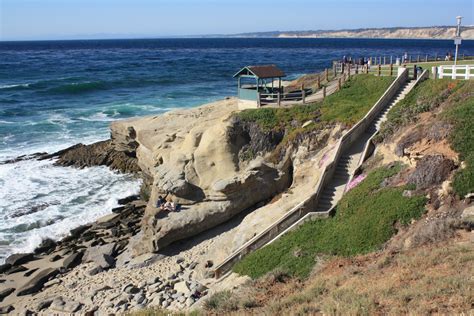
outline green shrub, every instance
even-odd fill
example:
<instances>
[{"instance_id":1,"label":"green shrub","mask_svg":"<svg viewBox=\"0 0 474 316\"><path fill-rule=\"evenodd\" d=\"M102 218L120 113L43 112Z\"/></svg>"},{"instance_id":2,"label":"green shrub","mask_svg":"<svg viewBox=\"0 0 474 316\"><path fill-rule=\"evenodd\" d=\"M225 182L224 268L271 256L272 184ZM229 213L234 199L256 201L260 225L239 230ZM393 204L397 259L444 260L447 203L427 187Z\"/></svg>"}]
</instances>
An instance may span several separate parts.
<instances>
[{"instance_id":1,"label":"green shrub","mask_svg":"<svg viewBox=\"0 0 474 316\"><path fill-rule=\"evenodd\" d=\"M209 310L223 310L230 311L237 310L238 308L238 304L233 298L232 292L227 290L228 291L223 291L213 294L210 298L205 301L204 307Z\"/></svg>"},{"instance_id":2,"label":"green shrub","mask_svg":"<svg viewBox=\"0 0 474 316\"><path fill-rule=\"evenodd\" d=\"M379 168L370 173L365 180L346 194L339 203L334 217L326 219L320 219L306 223L296 230L285 235L273 243L247 256L234 267L235 272L256 278L278 268L289 272L292 276L306 277L312 269L317 254L322 254L349 256L371 252L379 248L396 233L395 222L405 226L414 218L418 218L423 213L426 198L422 196L406 197L402 195L404 187L380 187L381 182L386 178L398 173L401 168L400 164L395 166ZM300 250L298 256L294 256L295 250Z\"/></svg>"}]
</instances>

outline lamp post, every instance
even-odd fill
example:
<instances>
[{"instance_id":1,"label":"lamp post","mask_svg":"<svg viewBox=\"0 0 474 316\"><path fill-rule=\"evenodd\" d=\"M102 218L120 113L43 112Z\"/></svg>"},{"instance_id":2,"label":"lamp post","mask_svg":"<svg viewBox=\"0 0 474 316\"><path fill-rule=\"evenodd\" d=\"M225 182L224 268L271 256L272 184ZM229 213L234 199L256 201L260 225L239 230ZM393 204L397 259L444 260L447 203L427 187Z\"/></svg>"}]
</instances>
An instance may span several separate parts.
<instances>
[{"instance_id":1,"label":"lamp post","mask_svg":"<svg viewBox=\"0 0 474 316\"><path fill-rule=\"evenodd\" d=\"M456 48L455 53L455 58L454 65L457 65L458 53L459 46L461 43L461 24L462 16L458 16L456 17L457 21L457 26L456 35L454 40Z\"/></svg>"}]
</instances>

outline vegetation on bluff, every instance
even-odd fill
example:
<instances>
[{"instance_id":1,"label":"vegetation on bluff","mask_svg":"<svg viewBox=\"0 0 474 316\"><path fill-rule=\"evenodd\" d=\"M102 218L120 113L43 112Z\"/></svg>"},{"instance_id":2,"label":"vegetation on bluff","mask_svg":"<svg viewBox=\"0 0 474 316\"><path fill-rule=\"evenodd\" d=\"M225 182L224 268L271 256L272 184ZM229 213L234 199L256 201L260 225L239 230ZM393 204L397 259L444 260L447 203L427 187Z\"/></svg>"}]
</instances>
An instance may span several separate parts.
<instances>
[{"instance_id":1,"label":"vegetation on bluff","mask_svg":"<svg viewBox=\"0 0 474 316\"><path fill-rule=\"evenodd\" d=\"M402 193L406 187L381 187L383 180L398 173L402 167L398 164L390 167L382 167L371 172L364 181L346 194L337 206L336 214L333 218L316 220L304 224L298 229L285 235L273 243L247 256L233 268L235 272L257 278L277 268L286 271L290 276L307 277L314 266L316 256L320 254L349 256L371 252L378 249L396 233L396 229L393 224L407 225L411 219L420 217L424 210L426 199L422 196L404 197Z\"/></svg>"},{"instance_id":2,"label":"vegetation on bluff","mask_svg":"<svg viewBox=\"0 0 474 316\"><path fill-rule=\"evenodd\" d=\"M444 80L427 80L423 82L418 86L400 102L389 111L388 115L388 119L382 126L381 132L379 133L378 142L388 138L401 128L411 123L415 122L418 118L418 114L434 110L442 106L440 119L450 124L452 128L448 138L452 147L460 156L460 160L465 162L465 167L458 170L454 178L453 185L454 190L458 195L462 197L469 193L474 192L474 119L474 96L471 91L474 91L474 83L471 81L443 79Z\"/></svg>"},{"instance_id":3,"label":"vegetation on bluff","mask_svg":"<svg viewBox=\"0 0 474 316\"><path fill-rule=\"evenodd\" d=\"M454 81L449 79L442 79L438 80L426 80L418 85L402 100L391 109L387 115L387 121L383 123L378 138L379 141L387 138L402 127L414 122L418 119L418 114L433 110L438 107L444 102L464 84L463 82Z\"/></svg>"},{"instance_id":4,"label":"vegetation on bluff","mask_svg":"<svg viewBox=\"0 0 474 316\"><path fill-rule=\"evenodd\" d=\"M273 130L277 129L291 131L298 128L304 123L308 121L312 121L325 123L332 122L338 122L352 125L362 118L384 92L393 81L392 77L378 77L370 75L357 75L345 83L340 91L329 96L321 102L303 105L297 105L290 108L267 108L251 109L245 110L237 114L242 120L247 121L255 122L264 130Z\"/></svg>"},{"instance_id":5,"label":"vegetation on bluff","mask_svg":"<svg viewBox=\"0 0 474 316\"><path fill-rule=\"evenodd\" d=\"M249 109L236 114L237 118L245 124L252 124L257 126L263 134L270 134L271 133L283 135L273 152L273 157L277 162L281 154L293 140L303 135L309 135L309 133L317 133L328 125L336 122L351 126L361 119L382 95L393 81L392 77L378 77L370 75L358 75L353 77L343 85L342 89L334 94L330 95L321 102L301 105L286 108L269 108ZM258 153L254 151L246 149L241 155L244 159L251 159Z\"/></svg>"},{"instance_id":6,"label":"vegetation on bluff","mask_svg":"<svg viewBox=\"0 0 474 316\"><path fill-rule=\"evenodd\" d=\"M454 97L455 105L446 112L446 118L454 127L449 139L454 150L459 153L461 160L465 162L465 168L461 168L455 175L453 183L453 187L456 193L462 197L470 193L474 192L474 108L474 83L470 81L464 83L463 87L458 90Z\"/></svg>"}]
</instances>

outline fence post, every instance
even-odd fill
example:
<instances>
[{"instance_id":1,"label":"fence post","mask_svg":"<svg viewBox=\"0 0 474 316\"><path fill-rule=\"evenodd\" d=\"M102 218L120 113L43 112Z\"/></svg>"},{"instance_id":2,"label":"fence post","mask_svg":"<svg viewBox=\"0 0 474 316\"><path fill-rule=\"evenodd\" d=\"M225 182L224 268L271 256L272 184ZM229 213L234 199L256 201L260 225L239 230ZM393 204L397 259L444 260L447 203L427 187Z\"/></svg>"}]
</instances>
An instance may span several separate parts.
<instances>
[{"instance_id":1,"label":"fence post","mask_svg":"<svg viewBox=\"0 0 474 316\"><path fill-rule=\"evenodd\" d=\"M327 98L326 97L326 86L323 86L323 99Z\"/></svg>"},{"instance_id":2,"label":"fence post","mask_svg":"<svg viewBox=\"0 0 474 316\"><path fill-rule=\"evenodd\" d=\"M327 68L326 67L325 72L326 81L329 81L329 72Z\"/></svg>"},{"instance_id":3,"label":"fence post","mask_svg":"<svg viewBox=\"0 0 474 316\"><path fill-rule=\"evenodd\" d=\"M261 92L257 92L257 107L260 108L261 106Z\"/></svg>"},{"instance_id":4,"label":"fence post","mask_svg":"<svg viewBox=\"0 0 474 316\"><path fill-rule=\"evenodd\" d=\"M358 74L359 70L359 64L357 64L355 70L355 74Z\"/></svg>"},{"instance_id":5,"label":"fence post","mask_svg":"<svg viewBox=\"0 0 474 316\"><path fill-rule=\"evenodd\" d=\"M341 73L344 73L345 71L345 65L347 64L343 63L342 64Z\"/></svg>"},{"instance_id":6,"label":"fence post","mask_svg":"<svg viewBox=\"0 0 474 316\"><path fill-rule=\"evenodd\" d=\"M442 66L441 65L438 69L439 74L439 78L442 79L444 76L444 67Z\"/></svg>"},{"instance_id":7,"label":"fence post","mask_svg":"<svg viewBox=\"0 0 474 316\"><path fill-rule=\"evenodd\" d=\"M333 65L333 73L335 77L337 74L337 62L334 62ZM319 84L318 87L319 89ZM319 81L319 78L318 79Z\"/></svg>"},{"instance_id":8,"label":"fence post","mask_svg":"<svg viewBox=\"0 0 474 316\"><path fill-rule=\"evenodd\" d=\"M393 65L391 62L390 67L390 76L393 76Z\"/></svg>"},{"instance_id":9,"label":"fence post","mask_svg":"<svg viewBox=\"0 0 474 316\"><path fill-rule=\"evenodd\" d=\"M470 76L470 66L468 65L466 65L465 79L468 80L469 80Z\"/></svg>"},{"instance_id":10,"label":"fence post","mask_svg":"<svg viewBox=\"0 0 474 316\"><path fill-rule=\"evenodd\" d=\"M351 75L351 66L349 66L348 71L348 77L350 81Z\"/></svg>"},{"instance_id":11,"label":"fence post","mask_svg":"<svg viewBox=\"0 0 474 316\"><path fill-rule=\"evenodd\" d=\"M456 66L453 65L451 68L452 70L452 79L456 79L457 78L456 74L457 76L456 70Z\"/></svg>"},{"instance_id":12,"label":"fence post","mask_svg":"<svg viewBox=\"0 0 474 316\"><path fill-rule=\"evenodd\" d=\"M365 66L365 73L368 74L369 72L369 67L367 63Z\"/></svg>"},{"instance_id":13,"label":"fence post","mask_svg":"<svg viewBox=\"0 0 474 316\"><path fill-rule=\"evenodd\" d=\"M379 63L378 68L378 76L381 76L381 66Z\"/></svg>"},{"instance_id":14,"label":"fence post","mask_svg":"<svg viewBox=\"0 0 474 316\"><path fill-rule=\"evenodd\" d=\"M417 79L417 67L416 63L413 67L413 78L416 79Z\"/></svg>"},{"instance_id":15,"label":"fence post","mask_svg":"<svg viewBox=\"0 0 474 316\"><path fill-rule=\"evenodd\" d=\"M435 81L438 77L438 67L434 66L435 67L432 67L433 78Z\"/></svg>"},{"instance_id":16,"label":"fence post","mask_svg":"<svg viewBox=\"0 0 474 316\"><path fill-rule=\"evenodd\" d=\"M319 90L321 87L321 79L319 74L317 80L317 86Z\"/></svg>"},{"instance_id":17,"label":"fence post","mask_svg":"<svg viewBox=\"0 0 474 316\"><path fill-rule=\"evenodd\" d=\"M341 78L339 78L338 81L338 90L342 89L341 88Z\"/></svg>"},{"instance_id":18,"label":"fence post","mask_svg":"<svg viewBox=\"0 0 474 316\"><path fill-rule=\"evenodd\" d=\"M302 103L305 104L305 97L306 95L304 85L303 83L301 87L302 93Z\"/></svg>"},{"instance_id":19,"label":"fence post","mask_svg":"<svg viewBox=\"0 0 474 316\"><path fill-rule=\"evenodd\" d=\"M278 91L277 98L277 104L279 108L281 105L281 93L282 92Z\"/></svg>"},{"instance_id":20,"label":"fence post","mask_svg":"<svg viewBox=\"0 0 474 316\"><path fill-rule=\"evenodd\" d=\"M383 63L385 66L386 62L386 56L384 56L384 61Z\"/></svg>"}]
</instances>

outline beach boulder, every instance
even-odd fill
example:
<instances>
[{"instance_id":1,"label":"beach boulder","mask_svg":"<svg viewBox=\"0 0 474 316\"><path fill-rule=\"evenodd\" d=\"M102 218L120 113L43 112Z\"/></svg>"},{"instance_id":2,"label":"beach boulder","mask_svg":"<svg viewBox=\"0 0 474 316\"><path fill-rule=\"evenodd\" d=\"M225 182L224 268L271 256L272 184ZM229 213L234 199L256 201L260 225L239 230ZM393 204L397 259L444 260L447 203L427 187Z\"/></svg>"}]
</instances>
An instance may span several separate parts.
<instances>
[{"instance_id":1,"label":"beach boulder","mask_svg":"<svg viewBox=\"0 0 474 316\"><path fill-rule=\"evenodd\" d=\"M27 281L17 292L17 296L21 296L35 293L41 290L44 284L58 274L59 274L59 269L55 268L46 268Z\"/></svg>"},{"instance_id":2,"label":"beach boulder","mask_svg":"<svg viewBox=\"0 0 474 316\"><path fill-rule=\"evenodd\" d=\"M5 261L6 264L10 264L12 266L21 265L26 263L34 259L34 254L32 253L20 253L16 254L13 254L8 257Z\"/></svg>"}]
</instances>

